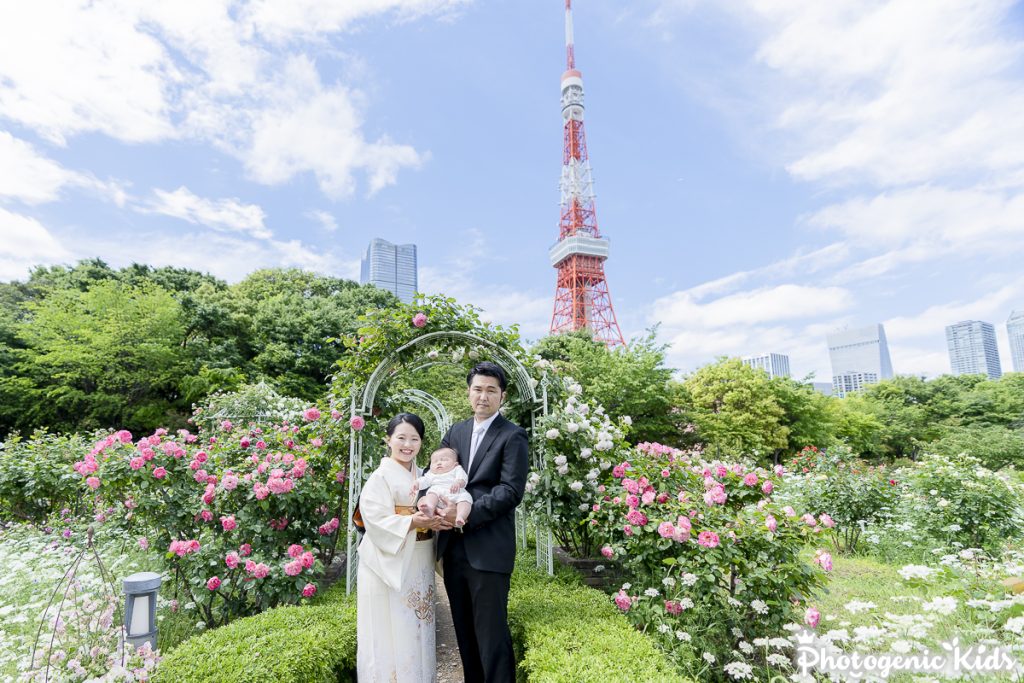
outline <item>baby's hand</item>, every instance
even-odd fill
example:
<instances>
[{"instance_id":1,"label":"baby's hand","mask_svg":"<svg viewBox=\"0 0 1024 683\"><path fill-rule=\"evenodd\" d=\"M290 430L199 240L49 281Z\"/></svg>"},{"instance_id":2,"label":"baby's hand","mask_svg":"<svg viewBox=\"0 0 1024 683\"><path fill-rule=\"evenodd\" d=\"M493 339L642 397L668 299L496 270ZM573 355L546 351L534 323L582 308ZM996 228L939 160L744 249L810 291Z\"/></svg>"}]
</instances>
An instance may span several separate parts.
<instances>
[{"instance_id":1,"label":"baby's hand","mask_svg":"<svg viewBox=\"0 0 1024 683\"><path fill-rule=\"evenodd\" d=\"M410 493L414 495L418 492L419 488L418 483L414 482L410 488Z\"/></svg>"},{"instance_id":2,"label":"baby's hand","mask_svg":"<svg viewBox=\"0 0 1024 683\"><path fill-rule=\"evenodd\" d=\"M450 489L450 493L456 493L463 488L466 484L466 482L461 480L456 480L452 485Z\"/></svg>"}]
</instances>

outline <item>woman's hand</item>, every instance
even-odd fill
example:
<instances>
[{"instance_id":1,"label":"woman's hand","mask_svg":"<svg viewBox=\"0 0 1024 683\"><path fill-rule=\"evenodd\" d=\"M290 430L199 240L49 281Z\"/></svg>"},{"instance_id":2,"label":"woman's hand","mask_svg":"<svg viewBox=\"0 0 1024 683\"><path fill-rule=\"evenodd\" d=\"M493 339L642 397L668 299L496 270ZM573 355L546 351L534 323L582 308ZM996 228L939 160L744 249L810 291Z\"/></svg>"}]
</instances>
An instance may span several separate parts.
<instances>
[{"instance_id":1,"label":"woman's hand","mask_svg":"<svg viewBox=\"0 0 1024 683\"><path fill-rule=\"evenodd\" d=\"M412 524L413 528L425 528L437 531L442 530L446 530L452 528L452 524L442 516L435 515L431 516L426 514L421 511L417 511L412 517Z\"/></svg>"}]
</instances>

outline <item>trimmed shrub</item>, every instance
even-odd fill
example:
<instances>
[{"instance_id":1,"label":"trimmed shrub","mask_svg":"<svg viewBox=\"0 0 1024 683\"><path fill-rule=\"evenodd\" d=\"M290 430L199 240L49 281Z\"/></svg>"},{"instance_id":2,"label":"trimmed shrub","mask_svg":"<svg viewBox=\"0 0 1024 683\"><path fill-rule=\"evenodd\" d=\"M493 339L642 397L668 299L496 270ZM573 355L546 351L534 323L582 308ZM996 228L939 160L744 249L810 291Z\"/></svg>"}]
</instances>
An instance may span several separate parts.
<instances>
[{"instance_id":1,"label":"trimmed shrub","mask_svg":"<svg viewBox=\"0 0 1024 683\"><path fill-rule=\"evenodd\" d=\"M339 583L310 606L288 606L269 610L258 615L237 620L228 625L191 638L165 657L157 669L154 683L253 683L268 681L276 683L330 683L355 679L356 647L356 617L355 596L345 596L344 583Z\"/></svg>"},{"instance_id":2,"label":"trimmed shrub","mask_svg":"<svg viewBox=\"0 0 1024 683\"><path fill-rule=\"evenodd\" d=\"M606 595L565 578L553 578L521 565L513 575L509 604L509 621L519 661L519 677L530 681L583 683L589 681L601 682L624 680L649 681L684 681L689 680L670 665L666 657L649 638L637 630L615 608Z\"/></svg>"}]
</instances>

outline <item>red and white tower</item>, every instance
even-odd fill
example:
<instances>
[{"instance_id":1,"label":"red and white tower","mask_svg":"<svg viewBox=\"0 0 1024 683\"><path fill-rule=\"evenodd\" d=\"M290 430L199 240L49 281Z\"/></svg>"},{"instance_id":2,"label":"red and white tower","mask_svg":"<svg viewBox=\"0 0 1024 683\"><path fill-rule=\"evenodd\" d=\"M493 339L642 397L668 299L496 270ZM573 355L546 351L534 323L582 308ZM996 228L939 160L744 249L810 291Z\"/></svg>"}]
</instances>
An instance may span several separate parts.
<instances>
[{"instance_id":1,"label":"red and white tower","mask_svg":"<svg viewBox=\"0 0 1024 683\"><path fill-rule=\"evenodd\" d=\"M558 270L553 316L550 330L552 334L583 329L589 330L595 339L612 347L625 345L612 305L604 270L604 263L609 254L609 241L601 237L598 227L592 178L585 139L582 73L575 68L571 0L565 0L567 68L561 79L561 97L564 138L563 163L560 183L561 201L559 241L549 250L551 265Z\"/></svg>"}]
</instances>

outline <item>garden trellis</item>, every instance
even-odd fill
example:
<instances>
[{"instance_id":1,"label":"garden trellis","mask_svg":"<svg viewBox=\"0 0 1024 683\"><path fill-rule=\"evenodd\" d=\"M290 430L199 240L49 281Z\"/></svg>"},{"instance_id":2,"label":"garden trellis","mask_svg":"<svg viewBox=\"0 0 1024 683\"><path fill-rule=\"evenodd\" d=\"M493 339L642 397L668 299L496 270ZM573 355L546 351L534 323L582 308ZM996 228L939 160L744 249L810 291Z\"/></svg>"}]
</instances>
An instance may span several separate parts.
<instances>
[{"instance_id":1,"label":"garden trellis","mask_svg":"<svg viewBox=\"0 0 1024 683\"><path fill-rule=\"evenodd\" d=\"M548 414L546 376L537 382L518 358L502 345L473 333L451 330L429 332L411 340L392 351L378 363L362 386L353 384L350 396L350 417L371 417L378 392L384 384L404 371L414 373L435 365L462 365L454 360L440 360L418 353L435 346L482 351L505 370L512 386L529 409L531 434L537 416ZM348 477L348 512L346 585L349 593L354 585L357 565L357 533L351 519L364 481L367 476L363 457L364 443L362 431L350 426ZM421 389L409 388L399 392L402 398L429 411L434 419L440 434L445 433L452 424L451 416L438 398ZM553 571L551 531L541 521L534 520L536 531L537 564ZM516 538L521 545L526 543L526 516L516 511ZM535 456L534 467L540 467L543 463Z\"/></svg>"}]
</instances>

